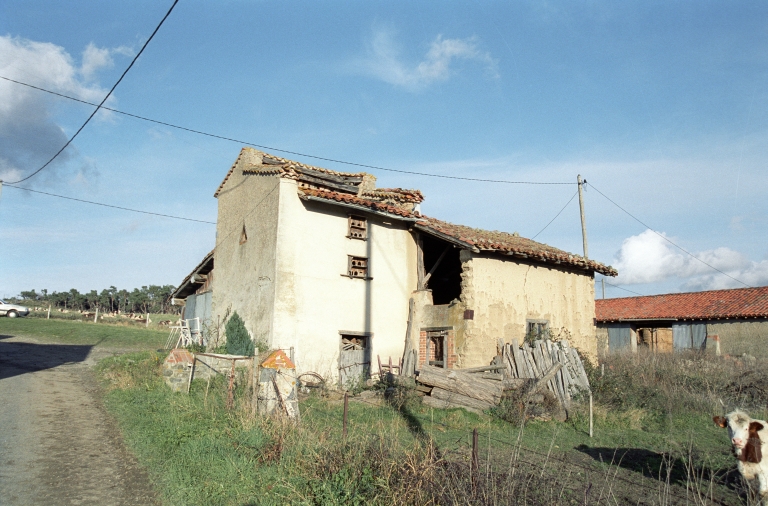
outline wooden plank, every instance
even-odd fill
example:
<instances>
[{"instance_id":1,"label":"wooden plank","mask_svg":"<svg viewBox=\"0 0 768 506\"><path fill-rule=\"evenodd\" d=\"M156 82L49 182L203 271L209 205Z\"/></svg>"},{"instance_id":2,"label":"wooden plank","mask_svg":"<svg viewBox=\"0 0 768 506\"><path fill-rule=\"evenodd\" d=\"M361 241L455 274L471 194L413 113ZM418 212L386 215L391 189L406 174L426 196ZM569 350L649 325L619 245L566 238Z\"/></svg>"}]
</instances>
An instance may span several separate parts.
<instances>
[{"instance_id":1,"label":"wooden plank","mask_svg":"<svg viewBox=\"0 0 768 506\"><path fill-rule=\"evenodd\" d=\"M570 348L571 354L573 358L574 364L576 368L576 372L582 385L587 391L591 391L586 373L577 352L574 348Z\"/></svg>"},{"instance_id":2,"label":"wooden plank","mask_svg":"<svg viewBox=\"0 0 768 506\"><path fill-rule=\"evenodd\" d=\"M423 404L434 408L443 409L448 409L461 408L474 413L482 414L482 411L477 409L464 406L455 405L444 400L438 399L430 396L426 396L421 399Z\"/></svg>"},{"instance_id":3,"label":"wooden plank","mask_svg":"<svg viewBox=\"0 0 768 506\"><path fill-rule=\"evenodd\" d=\"M319 179L322 179L338 183L350 185L348 183L360 183L364 180L362 176L341 176L327 173L327 172L315 170L309 168L296 166L294 169L298 173Z\"/></svg>"},{"instance_id":4,"label":"wooden plank","mask_svg":"<svg viewBox=\"0 0 768 506\"><path fill-rule=\"evenodd\" d=\"M425 270L423 250L423 242L419 234L419 238L417 240L417 282L418 290L424 290L425 288L424 284Z\"/></svg>"},{"instance_id":5,"label":"wooden plank","mask_svg":"<svg viewBox=\"0 0 768 506\"><path fill-rule=\"evenodd\" d=\"M325 179L323 178L313 177L307 174L303 173L299 176L298 180L316 185L328 187L332 188L356 195L358 187Z\"/></svg>"},{"instance_id":6,"label":"wooden plank","mask_svg":"<svg viewBox=\"0 0 768 506\"><path fill-rule=\"evenodd\" d=\"M515 370L510 359L511 351L508 344L503 346L502 351L502 362L505 366L505 370L507 378L512 378L516 377Z\"/></svg>"},{"instance_id":7,"label":"wooden plank","mask_svg":"<svg viewBox=\"0 0 768 506\"><path fill-rule=\"evenodd\" d=\"M525 366L523 358L516 338L512 338L510 346L512 353L514 362L517 372L517 377L522 378L527 378L529 377L527 369Z\"/></svg>"},{"instance_id":8,"label":"wooden plank","mask_svg":"<svg viewBox=\"0 0 768 506\"><path fill-rule=\"evenodd\" d=\"M496 371L501 370L507 367L503 364L498 364L496 365L492 365L469 368L455 369L454 370L466 373L474 373L490 371Z\"/></svg>"},{"instance_id":9,"label":"wooden plank","mask_svg":"<svg viewBox=\"0 0 768 506\"><path fill-rule=\"evenodd\" d=\"M522 349L525 362L527 367L529 371L530 376L529 377L533 379L537 378L541 376L540 372L536 366L535 362L533 358L533 350L530 345L526 344Z\"/></svg>"},{"instance_id":10,"label":"wooden plank","mask_svg":"<svg viewBox=\"0 0 768 506\"><path fill-rule=\"evenodd\" d=\"M503 385L499 382L481 379L476 377L471 374L465 373L455 370L446 370L428 365L423 365L416 380L420 383L440 388L494 404L496 404L500 401L503 391Z\"/></svg>"},{"instance_id":11,"label":"wooden plank","mask_svg":"<svg viewBox=\"0 0 768 506\"><path fill-rule=\"evenodd\" d=\"M451 404L455 404L464 407L474 408L482 411L483 410L489 409L495 405L495 404L473 398L437 387L432 389L430 396L437 399L443 400Z\"/></svg>"},{"instance_id":12,"label":"wooden plank","mask_svg":"<svg viewBox=\"0 0 768 506\"><path fill-rule=\"evenodd\" d=\"M530 395L546 387L547 385L562 366L563 365L558 363L553 366L547 371L545 373L543 377L537 380L533 387L529 392Z\"/></svg>"}]
</instances>

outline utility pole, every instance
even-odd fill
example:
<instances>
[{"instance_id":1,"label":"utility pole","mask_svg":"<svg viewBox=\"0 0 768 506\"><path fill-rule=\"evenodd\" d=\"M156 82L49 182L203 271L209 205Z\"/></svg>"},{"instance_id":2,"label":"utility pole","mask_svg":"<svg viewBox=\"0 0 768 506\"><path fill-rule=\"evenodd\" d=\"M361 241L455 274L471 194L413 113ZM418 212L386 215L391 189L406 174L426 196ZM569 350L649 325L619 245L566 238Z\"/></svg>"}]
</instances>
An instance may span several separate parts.
<instances>
[{"instance_id":1,"label":"utility pole","mask_svg":"<svg viewBox=\"0 0 768 506\"><path fill-rule=\"evenodd\" d=\"M583 197L583 184L587 181L582 181L581 175L577 175L578 190L580 211L582 232L583 242L584 258L588 260L588 252L587 233L586 228L584 208Z\"/></svg>"},{"instance_id":2,"label":"utility pole","mask_svg":"<svg viewBox=\"0 0 768 506\"><path fill-rule=\"evenodd\" d=\"M604 276L601 280L602 286L602 299L605 299L605 280Z\"/></svg>"}]
</instances>

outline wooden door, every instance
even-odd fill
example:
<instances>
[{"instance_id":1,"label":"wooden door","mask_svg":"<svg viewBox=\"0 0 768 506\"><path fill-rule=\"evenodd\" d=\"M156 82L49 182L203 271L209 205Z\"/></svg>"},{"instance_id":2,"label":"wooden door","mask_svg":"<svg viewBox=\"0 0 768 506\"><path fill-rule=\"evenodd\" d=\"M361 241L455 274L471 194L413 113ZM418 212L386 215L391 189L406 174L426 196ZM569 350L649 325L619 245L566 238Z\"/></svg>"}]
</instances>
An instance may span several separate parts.
<instances>
[{"instance_id":1,"label":"wooden door","mask_svg":"<svg viewBox=\"0 0 768 506\"><path fill-rule=\"evenodd\" d=\"M339 362L340 383L343 388L352 388L358 384L368 379L370 371L371 358L370 341L370 336L342 336L341 341L341 348Z\"/></svg>"}]
</instances>

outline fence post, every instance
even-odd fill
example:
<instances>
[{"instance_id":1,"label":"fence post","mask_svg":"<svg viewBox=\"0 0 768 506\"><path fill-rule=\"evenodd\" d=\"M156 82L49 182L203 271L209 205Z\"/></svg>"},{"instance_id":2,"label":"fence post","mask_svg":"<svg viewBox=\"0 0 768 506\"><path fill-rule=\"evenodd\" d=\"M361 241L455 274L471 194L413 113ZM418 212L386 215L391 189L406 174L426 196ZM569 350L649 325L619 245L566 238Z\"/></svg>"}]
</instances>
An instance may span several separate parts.
<instances>
[{"instance_id":1,"label":"fence post","mask_svg":"<svg viewBox=\"0 0 768 506\"><path fill-rule=\"evenodd\" d=\"M97 305L94 317L94 323L97 323L98 321L98 317L99 309Z\"/></svg>"},{"instance_id":2,"label":"fence post","mask_svg":"<svg viewBox=\"0 0 768 506\"><path fill-rule=\"evenodd\" d=\"M345 441L347 437L348 411L348 394L346 391L344 395L343 418L343 438Z\"/></svg>"},{"instance_id":3,"label":"fence post","mask_svg":"<svg viewBox=\"0 0 768 506\"><path fill-rule=\"evenodd\" d=\"M471 476L473 489L473 493L476 493L477 483L477 478L479 466L479 460L478 437L478 432L477 428L474 428L472 436L472 446L471 469Z\"/></svg>"},{"instance_id":4,"label":"fence post","mask_svg":"<svg viewBox=\"0 0 768 506\"><path fill-rule=\"evenodd\" d=\"M146 328L148 328L149 324L149 313L147 313L146 316Z\"/></svg>"},{"instance_id":5,"label":"fence post","mask_svg":"<svg viewBox=\"0 0 768 506\"><path fill-rule=\"evenodd\" d=\"M47 315L47 319L50 319L51 306L50 304L48 310Z\"/></svg>"},{"instance_id":6,"label":"fence post","mask_svg":"<svg viewBox=\"0 0 768 506\"><path fill-rule=\"evenodd\" d=\"M593 400L591 391L590 390L589 399L589 437L592 438L593 436Z\"/></svg>"}]
</instances>

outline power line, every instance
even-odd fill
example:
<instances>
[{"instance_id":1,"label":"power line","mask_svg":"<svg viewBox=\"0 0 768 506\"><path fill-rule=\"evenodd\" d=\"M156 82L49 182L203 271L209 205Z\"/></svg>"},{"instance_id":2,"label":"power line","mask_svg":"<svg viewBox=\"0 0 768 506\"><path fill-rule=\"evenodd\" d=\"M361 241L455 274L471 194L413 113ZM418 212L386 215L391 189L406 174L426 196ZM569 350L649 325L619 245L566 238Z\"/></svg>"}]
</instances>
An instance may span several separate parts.
<instances>
[{"instance_id":1,"label":"power line","mask_svg":"<svg viewBox=\"0 0 768 506\"><path fill-rule=\"evenodd\" d=\"M611 199L590 183L590 186L602 196L633 219L660 237L673 246L704 265L749 288L752 288L752 286L728 274L699 258L675 243L662 234L658 232L633 215L617 203Z\"/></svg>"},{"instance_id":2,"label":"power line","mask_svg":"<svg viewBox=\"0 0 768 506\"><path fill-rule=\"evenodd\" d=\"M530 239L533 240L551 225L555 220L565 209L576 196L578 194L578 190L569 200L557 214L548 224L535 235Z\"/></svg>"},{"instance_id":3,"label":"power line","mask_svg":"<svg viewBox=\"0 0 768 506\"><path fill-rule=\"evenodd\" d=\"M369 169L430 177L457 180L506 184L547 185L572 185L576 183L564 182L549 182L517 181L475 178L427 173L398 169L394 169L325 157L273 147L262 145L252 142L202 131L150 118L91 103L87 101L9 78L1 75L1 79L67 99L89 105L93 105L105 110L137 119L196 134L218 139L251 146L270 151L274 151L329 162Z\"/></svg>"},{"instance_id":4,"label":"power line","mask_svg":"<svg viewBox=\"0 0 768 506\"><path fill-rule=\"evenodd\" d=\"M55 194L17 186L6 183L4 186L25 191L42 194L54 197L90 204L111 208L133 212L163 217L180 220L216 225L216 222L213 222L188 218L141 210L129 208L91 201Z\"/></svg>"},{"instance_id":5,"label":"power line","mask_svg":"<svg viewBox=\"0 0 768 506\"><path fill-rule=\"evenodd\" d=\"M602 278L602 282L606 283L605 284L618 289L640 296L646 296L646 295L627 289L621 286L612 284L604 281L605 278Z\"/></svg>"},{"instance_id":6,"label":"power line","mask_svg":"<svg viewBox=\"0 0 768 506\"><path fill-rule=\"evenodd\" d=\"M62 148L57 151L45 164L29 175L21 180L9 183L7 184L17 184L25 181L31 178L47 167L51 163L65 150L84 128L101 108L135 63L173 10L179 0L174 0L172 5L150 36L125 70L117 81L98 105L96 105L96 108L74 134L65 144Z\"/></svg>"}]
</instances>

